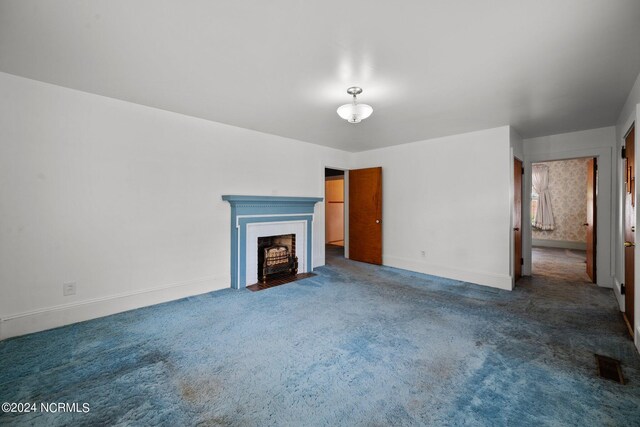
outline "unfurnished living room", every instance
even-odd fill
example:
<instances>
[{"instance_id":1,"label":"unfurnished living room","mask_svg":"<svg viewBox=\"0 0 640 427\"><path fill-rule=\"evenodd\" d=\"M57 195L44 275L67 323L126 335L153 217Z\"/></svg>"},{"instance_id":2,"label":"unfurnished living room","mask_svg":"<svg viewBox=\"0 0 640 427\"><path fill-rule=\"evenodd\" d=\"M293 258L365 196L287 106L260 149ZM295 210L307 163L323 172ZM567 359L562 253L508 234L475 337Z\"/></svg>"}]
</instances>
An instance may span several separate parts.
<instances>
[{"instance_id":1,"label":"unfurnished living room","mask_svg":"<svg viewBox=\"0 0 640 427\"><path fill-rule=\"evenodd\" d=\"M439 426L640 425L640 267L640 251L635 251L638 191L635 183L640 107L640 0L461 0L353 1L0 0L0 424L22 426L111 425L126 426Z\"/></svg>"}]
</instances>

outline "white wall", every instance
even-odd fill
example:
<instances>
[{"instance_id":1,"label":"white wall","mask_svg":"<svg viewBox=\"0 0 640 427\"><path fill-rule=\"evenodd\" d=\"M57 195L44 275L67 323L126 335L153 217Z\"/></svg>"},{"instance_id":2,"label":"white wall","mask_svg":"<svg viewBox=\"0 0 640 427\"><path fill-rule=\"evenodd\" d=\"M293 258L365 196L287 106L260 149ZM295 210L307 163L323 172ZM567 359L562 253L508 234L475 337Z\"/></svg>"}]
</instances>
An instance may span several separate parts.
<instances>
[{"instance_id":1,"label":"white wall","mask_svg":"<svg viewBox=\"0 0 640 427\"><path fill-rule=\"evenodd\" d=\"M597 250L596 254L597 284L604 287L612 287L615 261L615 254L611 251L615 244L614 222L615 210L612 197L614 193L615 183L615 161L613 157L615 149L615 127L607 127L595 129L547 136L523 140L525 159L525 188L523 202L525 206L530 206L531 172L531 163L586 157L598 157L597 232ZM523 226L524 265L523 274L531 275L531 225L529 221L524 221Z\"/></svg>"},{"instance_id":2,"label":"white wall","mask_svg":"<svg viewBox=\"0 0 640 427\"><path fill-rule=\"evenodd\" d=\"M510 145L512 151L513 157L520 159L522 161L524 161L524 156L523 139L516 130L512 127L509 128L510 135L509 133Z\"/></svg>"},{"instance_id":3,"label":"white wall","mask_svg":"<svg viewBox=\"0 0 640 427\"><path fill-rule=\"evenodd\" d=\"M354 168L383 166L383 261L385 265L506 289L512 288L510 243L512 206L512 156L510 148L510 128L506 126L498 128L373 150L354 154Z\"/></svg>"},{"instance_id":4,"label":"white wall","mask_svg":"<svg viewBox=\"0 0 640 427\"><path fill-rule=\"evenodd\" d=\"M505 289L512 289L512 242L513 155L525 159L525 189L530 183L530 162L588 155L602 156L599 206L610 206L617 178L615 149L618 130L637 118L640 108L625 106L618 126L533 139L523 141L509 126L352 154L302 142L181 115L0 73L0 338L38 330L222 288L229 287L229 205L219 199L222 194L317 196L324 195L324 168L383 167L384 197L384 264ZM613 219L621 215L617 210L600 209L598 272L604 286L610 285L614 275L612 247L619 238ZM314 229L314 266L324 264L324 203L316 205ZM77 282L77 295L62 296L62 283ZM637 81L627 104L640 102L640 85ZM263 178L266 164L281 166L267 168L274 181ZM525 273L530 272L530 256L525 258Z\"/></svg>"},{"instance_id":5,"label":"white wall","mask_svg":"<svg viewBox=\"0 0 640 427\"><path fill-rule=\"evenodd\" d=\"M0 338L21 334L181 297L229 287L230 206L219 198L224 194L322 196L324 189L323 169L326 164L346 168L350 156L345 152L142 106L0 73L0 319ZM314 240L315 266L324 264L324 203L316 205ZM64 297L61 289L64 282L77 282L77 295Z\"/></svg>"},{"instance_id":6,"label":"white wall","mask_svg":"<svg viewBox=\"0 0 640 427\"><path fill-rule=\"evenodd\" d=\"M616 240L615 252L617 261L615 268L615 292L621 308L624 311L625 303L624 296L620 294L620 283L624 283L625 278L624 271L624 198L625 193L624 174L624 162L619 154L616 158L617 172L616 177L617 186L616 191L616 230L615 234ZM639 74L620 113L615 127L616 139L616 151L620 154L620 149L624 144L624 136L635 121L636 165L640 160L640 140L638 123L640 125L640 74ZM635 345L640 351L640 294L637 290L640 286L640 268L636 267L635 272L635 283L636 288L634 305L635 309ZM640 250L635 250L635 265L640 267ZM640 223L640 209L636 209L636 225ZM639 192L636 184L636 201ZM636 166L636 177L638 175Z\"/></svg>"}]
</instances>

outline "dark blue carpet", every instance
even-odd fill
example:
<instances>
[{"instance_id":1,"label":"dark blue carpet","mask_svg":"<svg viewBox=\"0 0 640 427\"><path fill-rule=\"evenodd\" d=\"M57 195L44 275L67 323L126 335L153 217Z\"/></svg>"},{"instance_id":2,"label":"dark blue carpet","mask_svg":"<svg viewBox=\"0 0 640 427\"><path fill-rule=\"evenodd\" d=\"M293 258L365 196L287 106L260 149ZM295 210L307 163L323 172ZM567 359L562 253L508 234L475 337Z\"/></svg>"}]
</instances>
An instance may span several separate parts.
<instances>
[{"instance_id":1,"label":"dark blue carpet","mask_svg":"<svg viewBox=\"0 0 640 427\"><path fill-rule=\"evenodd\" d=\"M514 293L399 270L334 259L333 265L317 269L318 276L259 292L224 290L0 342L0 402L89 402L91 412L76 414L0 414L0 423L23 425L105 424L126 425L288 425L292 426L461 425L639 425L640 421L640 360L626 332L611 291L582 283L570 284L542 279L524 279ZM621 385L596 377L593 352L621 359L628 385Z\"/></svg>"}]
</instances>

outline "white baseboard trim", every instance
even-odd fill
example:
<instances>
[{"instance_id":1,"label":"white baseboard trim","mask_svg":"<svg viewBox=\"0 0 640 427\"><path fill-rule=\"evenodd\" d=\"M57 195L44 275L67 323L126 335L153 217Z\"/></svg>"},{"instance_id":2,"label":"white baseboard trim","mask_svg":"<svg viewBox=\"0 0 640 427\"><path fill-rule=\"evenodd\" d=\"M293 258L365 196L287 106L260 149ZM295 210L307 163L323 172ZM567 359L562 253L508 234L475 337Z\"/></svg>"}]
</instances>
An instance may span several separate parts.
<instances>
[{"instance_id":1,"label":"white baseboard trim","mask_svg":"<svg viewBox=\"0 0 640 427\"><path fill-rule=\"evenodd\" d=\"M621 293L621 283L617 278L613 278L613 285L614 295L619 306L620 311L624 311L624 297Z\"/></svg>"},{"instance_id":2,"label":"white baseboard trim","mask_svg":"<svg viewBox=\"0 0 640 427\"><path fill-rule=\"evenodd\" d=\"M226 276L212 276L181 283L167 285L97 298L33 310L4 316L0 320L0 340L13 337L41 331L144 307L184 298L230 287L230 278Z\"/></svg>"},{"instance_id":3,"label":"white baseboard trim","mask_svg":"<svg viewBox=\"0 0 640 427\"><path fill-rule=\"evenodd\" d=\"M586 243L582 242L570 241L552 240L542 239L532 239L532 246L544 247L559 248L573 249L580 250L586 250Z\"/></svg>"},{"instance_id":4,"label":"white baseboard trim","mask_svg":"<svg viewBox=\"0 0 640 427\"><path fill-rule=\"evenodd\" d=\"M513 287L512 277L508 275L502 275L493 273L456 269L447 267L431 265L423 261L391 256L383 256L383 264L388 266L417 272L481 285L511 291Z\"/></svg>"}]
</instances>

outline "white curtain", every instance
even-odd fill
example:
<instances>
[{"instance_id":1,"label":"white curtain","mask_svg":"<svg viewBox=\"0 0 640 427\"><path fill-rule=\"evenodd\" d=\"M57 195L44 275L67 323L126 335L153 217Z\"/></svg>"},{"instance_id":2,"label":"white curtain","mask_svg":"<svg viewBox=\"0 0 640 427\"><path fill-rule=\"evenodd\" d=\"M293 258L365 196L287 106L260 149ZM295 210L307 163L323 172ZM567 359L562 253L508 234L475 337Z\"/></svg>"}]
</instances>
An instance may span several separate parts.
<instances>
[{"instance_id":1,"label":"white curtain","mask_svg":"<svg viewBox=\"0 0 640 427\"><path fill-rule=\"evenodd\" d=\"M538 204L533 223L533 227L543 230L553 230L555 227L552 210L551 197L548 187L549 177L549 170L547 165L533 165L532 172L532 183L534 191L538 194Z\"/></svg>"}]
</instances>

